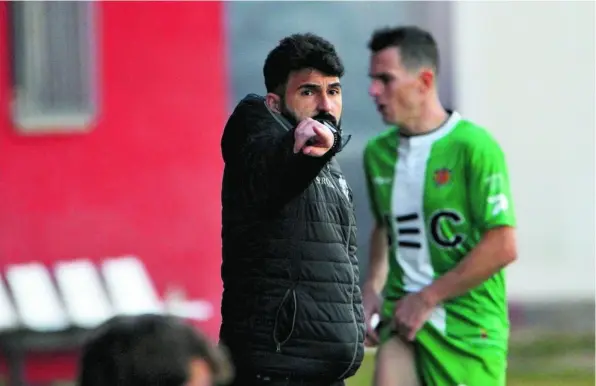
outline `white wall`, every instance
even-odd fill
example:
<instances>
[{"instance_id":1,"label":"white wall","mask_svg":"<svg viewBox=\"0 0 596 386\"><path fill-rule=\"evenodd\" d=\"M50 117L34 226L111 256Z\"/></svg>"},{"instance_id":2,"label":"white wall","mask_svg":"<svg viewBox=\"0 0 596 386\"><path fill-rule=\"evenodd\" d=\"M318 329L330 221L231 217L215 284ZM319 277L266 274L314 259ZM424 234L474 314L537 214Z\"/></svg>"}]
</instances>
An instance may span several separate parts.
<instances>
[{"instance_id":1,"label":"white wall","mask_svg":"<svg viewBox=\"0 0 596 386\"><path fill-rule=\"evenodd\" d=\"M509 270L509 289L512 299L535 300L575 299L594 296L595 258L595 186L594 151L595 145L594 2L457 2L452 4L452 50L455 99L459 110L466 116L486 126L499 138L508 155L518 216L520 257Z\"/></svg>"}]
</instances>

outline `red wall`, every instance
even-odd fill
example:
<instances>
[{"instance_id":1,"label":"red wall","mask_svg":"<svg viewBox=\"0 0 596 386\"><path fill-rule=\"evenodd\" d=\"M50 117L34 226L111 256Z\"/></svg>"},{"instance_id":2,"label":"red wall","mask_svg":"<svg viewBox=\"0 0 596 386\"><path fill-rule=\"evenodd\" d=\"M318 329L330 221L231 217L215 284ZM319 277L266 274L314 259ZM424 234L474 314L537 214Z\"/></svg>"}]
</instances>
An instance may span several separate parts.
<instances>
[{"instance_id":1,"label":"red wall","mask_svg":"<svg viewBox=\"0 0 596 386\"><path fill-rule=\"evenodd\" d=\"M44 136L34 138L21 136L12 129L9 112L10 97L6 32L6 3L0 3L0 271L8 264L35 260L50 264L55 261L87 257L99 262L103 257L135 254L144 261L160 293L170 284L182 284L191 298L203 298L213 302L216 318L200 326L215 339L219 325L220 279L220 187L222 164L220 158L219 141L226 115L226 70L224 54L223 5L219 2L99 2L100 45L101 115L92 133L80 135ZM39 358L30 362L34 377L47 374L55 361Z\"/></svg>"}]
</instances>

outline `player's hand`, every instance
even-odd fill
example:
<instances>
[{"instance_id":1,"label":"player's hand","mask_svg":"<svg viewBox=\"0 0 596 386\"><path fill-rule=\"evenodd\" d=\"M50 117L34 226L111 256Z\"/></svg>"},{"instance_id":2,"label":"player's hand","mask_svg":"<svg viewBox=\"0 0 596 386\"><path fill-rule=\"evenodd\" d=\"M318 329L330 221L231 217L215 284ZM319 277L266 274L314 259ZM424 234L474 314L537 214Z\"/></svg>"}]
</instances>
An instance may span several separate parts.
<instances>
[{"instance_id":1,"label":"player's hand","mask_svg":"<svg viewBox=\"0 0 596 386\"><path fill-rule=\"evenodd\" d=\"M331 130L323 124L311 118L306 118L297 125L294 134L295 139L294 146L294 153L301 152L306 155L316 157L320 157L327 153L330 150L334 143L334 136Z\"/></svg>"},{"instance_id":2,"label":"player's hand","mask_svg":"<svg viewBox=\"0 0 596 386\"><path fill-rule=\"evenodd\" d=\"M378 293L369 285L365 285L363 288L363 303L365 319L366 330L365 345L371 347L378 345L379 339L376 329L378 323L373 324L376 315L377 322L378 322L378 316L380 312L380 307L381 299Z\"/></svg>"},{"instance_id":3,"label":"player's hand","mask_svg":"<svg viewBox=\"0 0 596 386\"><path fill-rule=\"evenodd\" d=\"M413 341L417 333L427 320L434 309L435 305L423 296L421 292L408 294L397 302L394 316L395 328L403 337L409 341Z\"/></svg>"}]
</instances>

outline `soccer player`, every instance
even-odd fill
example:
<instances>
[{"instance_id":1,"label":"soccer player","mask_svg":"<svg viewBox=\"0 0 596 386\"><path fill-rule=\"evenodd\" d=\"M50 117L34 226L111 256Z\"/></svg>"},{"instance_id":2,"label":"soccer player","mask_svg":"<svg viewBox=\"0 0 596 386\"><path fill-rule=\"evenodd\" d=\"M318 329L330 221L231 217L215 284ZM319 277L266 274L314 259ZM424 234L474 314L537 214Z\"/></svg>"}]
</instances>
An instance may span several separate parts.
<instances>
[{"instance_id":1,"label":"soccer player","mask_svg":"<svg viewBox=\"0 0 596 386\"><path fill-rule=\"evenodd\" d=\"M392 126L369 141L364 152L364 165L370 202L375 221L372 232L369 271L363 291L369 341L378 340L380 345L376 361L375 384L379 386L498 386L505 385L506 362L509 327L503 268L516 259L515 218L505 157L499 144L484 128L443 107L438 97L436 81L439 67L439 55L436 43L431 34L414 26L377 30L370 41L370 93L385 123ZM371 316L378 312L381 317L380 327L375 330L370 326ZM384 285L383 302L378 301Z\"/></svg>"}]
</instances>

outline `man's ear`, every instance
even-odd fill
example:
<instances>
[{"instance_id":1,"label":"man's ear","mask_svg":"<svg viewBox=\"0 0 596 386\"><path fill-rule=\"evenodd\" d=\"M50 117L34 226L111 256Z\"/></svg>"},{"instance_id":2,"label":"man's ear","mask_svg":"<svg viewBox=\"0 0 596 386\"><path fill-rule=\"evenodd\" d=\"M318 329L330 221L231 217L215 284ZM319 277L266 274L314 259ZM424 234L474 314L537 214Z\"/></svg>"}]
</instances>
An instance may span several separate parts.
<instances>
[{"instance_id":1,"label":"man's ear","mask_svg":"<svg viewBox=\"0 0 596 386\"><path fill-rule=\"evenodd\" d=\"M212 379L211 369L205 360L201 359L193 358L190 362L188 379L185 386L207 386L213 384Z\"/></svg>"},{"instance_id":2,"label":"man's ear","mask_svg":"<svg viewBox=\"0 0 596 386\"><path fill-rule=\"evenodd\" d=\"M419 75L421 87L424 92L426 92L431 89L435 85L436 79L434 71L430 69L424 69L420 71Z\"/></svg>"},{"instance_id":3,"label":"man's ear","mask_svg":"<svg viewBox=\"0 0 596 386\"><path fill-rule=\"evenodd\" d=\"M282 108L281 103L281 97L278 95L274 93L267 93L265 97L265 100L268 107L273 111L279 113L281 113Z\"/></svg>"}]
</instances>

